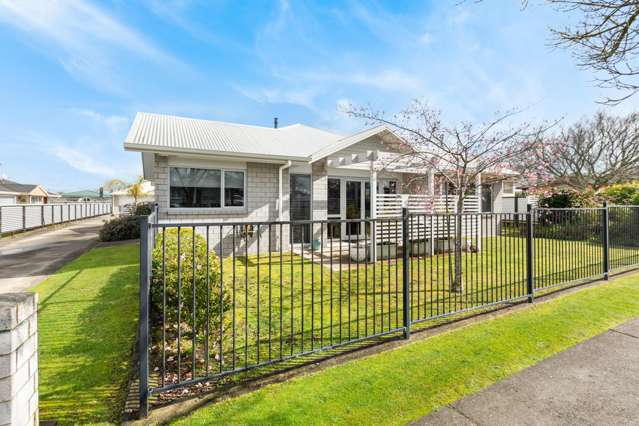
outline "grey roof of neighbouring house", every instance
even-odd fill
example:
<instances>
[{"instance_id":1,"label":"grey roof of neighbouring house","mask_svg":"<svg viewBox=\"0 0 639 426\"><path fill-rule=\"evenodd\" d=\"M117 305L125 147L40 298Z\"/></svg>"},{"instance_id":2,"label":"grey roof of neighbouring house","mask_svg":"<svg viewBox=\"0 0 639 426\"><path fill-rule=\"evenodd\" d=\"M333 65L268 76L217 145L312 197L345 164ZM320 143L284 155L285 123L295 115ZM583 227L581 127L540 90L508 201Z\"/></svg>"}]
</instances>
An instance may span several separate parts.
<instances>
[{"instance_id":1,"label":"grey roof of neighbouring house","mask_svg":"<svg viewBox=\"0 0 639 426\"><path fill-rule=\"evenodd\" d=\"M0 192L6 193L27 194L39 186L35 184L23 184L8 180L4 179L0 179Z\"/></svg>"},{"instance_id":2,"label":"grey roof of neighbouring house","mask_svg":"<svg viewBox=\"0 0 639 426\"><path fill-rule=\"evenodd\" d=\"M138 113L124 142L124 149L145 152L166 152L210 154L233 156L243 156L255 158L270 158L312 161L318 160L318 155L327 155L376 134L390 131L384 126L378 126L352 135L346 136L299 124L276 128L264 127L149 113Z\"/></svg>"},{"instance_id":3,"label":"grey roof of neighbouring house","mask_svg":"<svg viewBox=\"0 0 639 426\"><path fill-rule=\"evenodd\" d=\"M100 193L98 191L90 190L79 190L81 191L66 192L59 194L62 198L110 198L112 194L105 192L103 193L102 197L100 197Z\"/></svg>"}]
</instances>

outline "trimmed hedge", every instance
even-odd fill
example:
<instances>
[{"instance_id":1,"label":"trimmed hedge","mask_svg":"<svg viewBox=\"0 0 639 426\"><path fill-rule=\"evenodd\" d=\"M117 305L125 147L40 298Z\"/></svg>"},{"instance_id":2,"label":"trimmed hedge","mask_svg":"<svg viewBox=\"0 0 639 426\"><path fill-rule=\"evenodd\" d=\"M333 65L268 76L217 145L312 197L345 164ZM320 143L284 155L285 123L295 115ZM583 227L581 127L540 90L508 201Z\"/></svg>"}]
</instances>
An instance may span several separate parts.
<instances>
[{"instance_id":1,"label":"trimmed hedge","mask_svg":"<svg viewBox=\"0 0 639 426\"><path fill-rule=\"evenodd\" d=\"M101 241L119 241L139 238L140 234L139 216L121 216L110 220L104 224L99 233L99 237Z\"/></svg>"}]
</instances>

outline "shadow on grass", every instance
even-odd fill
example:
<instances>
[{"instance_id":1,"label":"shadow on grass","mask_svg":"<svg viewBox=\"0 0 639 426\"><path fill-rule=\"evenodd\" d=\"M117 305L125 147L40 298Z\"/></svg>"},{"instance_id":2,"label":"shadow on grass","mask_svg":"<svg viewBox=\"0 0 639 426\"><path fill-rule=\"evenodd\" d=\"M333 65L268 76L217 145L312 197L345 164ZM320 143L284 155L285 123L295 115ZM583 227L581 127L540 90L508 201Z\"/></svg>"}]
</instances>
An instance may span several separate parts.
<instances>
[{"instance_id":1,"label":"shadow on grass","mask_svg":"<svg viewBox=\"0 0 639 426\"><path fill-rule=\"evenodd\" d=\"M40 389L40 416L42 420L54 420L62 423L119 422L126 392L131 354L134 345L137 320L137 265L127 265L113 271L102 286L98 280L90 280L94 287L89 289L82 276L86 271L80 270L46 298L40 317L40 368L41 372Z\"/></svg>"}]
</instances>

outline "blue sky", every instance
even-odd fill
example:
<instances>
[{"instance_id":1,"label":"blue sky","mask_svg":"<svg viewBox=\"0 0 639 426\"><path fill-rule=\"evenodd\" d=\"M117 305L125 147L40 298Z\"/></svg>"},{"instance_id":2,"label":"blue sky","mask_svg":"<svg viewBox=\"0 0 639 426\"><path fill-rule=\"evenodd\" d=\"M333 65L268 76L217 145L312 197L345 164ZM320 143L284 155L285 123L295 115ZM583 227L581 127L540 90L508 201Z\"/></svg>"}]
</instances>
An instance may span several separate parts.
<instances>
[{"instance_id":1,"label":"blue sky","mask_svg":"<svg viewBox=\"0 0 639 426\"><path fill-rule=\"evenodd\" d=\"M522 120L553 120L562 116L568 122L603 108L595 102L606 93L594 86L592 73L578 69L568 51L551 49L548 26L566 24L570 18L534 1L522 12L519 1L493 0L460 2L456 0L416 1L254 1L122 0L102 1L76 0L60 1L0 0L0 174L21 182L42 184L53 191L95 188L111 177L133 180L141 171L139 154L123 152L122 143L137 110L270 126L275 115L283 126L298 122L343 133L360 129L365 123L346 117L339 109L345 103L366 104L393 113L418 96L442 111L447 121L488 119L497 111L523 107ZM622 113L636 108L637 96L613 110Z\"/></svg>"}]
</instances>

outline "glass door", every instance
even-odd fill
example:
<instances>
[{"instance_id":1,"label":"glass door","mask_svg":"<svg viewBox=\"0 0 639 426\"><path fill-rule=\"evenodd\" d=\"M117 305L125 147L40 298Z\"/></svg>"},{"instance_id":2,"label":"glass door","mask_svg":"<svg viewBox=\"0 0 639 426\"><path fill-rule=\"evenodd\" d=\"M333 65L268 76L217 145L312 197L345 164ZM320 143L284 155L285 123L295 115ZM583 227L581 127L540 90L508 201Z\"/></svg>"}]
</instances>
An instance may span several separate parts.
<instances>
[{"instance_id":1,"label":"glass door","mask_svg":"<svg viewBox=\"0 0 639 426\"><path fill-rule=\"evenodd\" d=\"M290 178L290 217L291 221L302 220L311 220L311 175L298 175L292 174ZM293 243L310 243L310 224L302 225L291 225L292 239Z\"/></svg>"},{"instance_id":2,"label":"glass door","mask_svg":"<svg viewBox=\"0 0 639 426\"><path fill-rule=\"evenodd\" d=\"M354 181L348 180L346 183L346 219L362 219L363 208L362 185L362 181ZM361 234L361 223L358 222L346 223L346 236L356 236Z\"/></svg>"},{"instance_id":3,"label":"glass door","mask_svg":"<svg viewBox=\"0 0 639 426\"><path fill-rule=\"evenodd\" d=\"M340 178L328 178L327 193L327 217L329 220L334 219L341 219L341 199L342 201L341 190L342 187ZM328 238L340 239L342 235L341 222L329 222L327 226L327 234Z\"/></svg>"}]
</instances>

